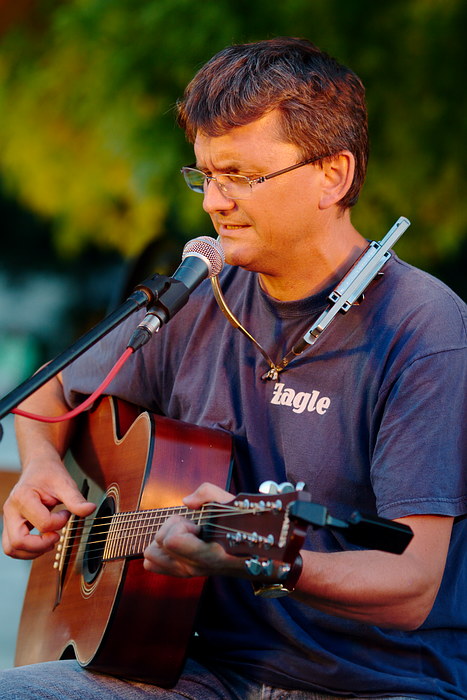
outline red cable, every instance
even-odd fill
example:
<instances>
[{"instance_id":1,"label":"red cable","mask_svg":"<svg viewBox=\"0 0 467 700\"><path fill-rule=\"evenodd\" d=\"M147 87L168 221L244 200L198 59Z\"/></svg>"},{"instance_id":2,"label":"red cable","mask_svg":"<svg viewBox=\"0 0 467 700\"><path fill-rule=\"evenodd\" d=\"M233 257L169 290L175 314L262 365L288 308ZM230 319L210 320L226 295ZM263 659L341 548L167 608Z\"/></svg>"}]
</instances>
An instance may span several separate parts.
<instances>
[{"instance_id":1,"label":"red cable","mask_svg":"<svg viewBox=\"0 0 467 700\"><path fill-rule=\"evenodd\" d=\"M94 402L103 392L120 370L123 365L134 351L132 347L128 347L115 364L102 383L85 401L74 409L60 416L51 417L43 416L27 412L17 408L10 411L15 414L42 422L53 423L59 422L73 418L91 406Z\"/></svg>"}]
</instances>

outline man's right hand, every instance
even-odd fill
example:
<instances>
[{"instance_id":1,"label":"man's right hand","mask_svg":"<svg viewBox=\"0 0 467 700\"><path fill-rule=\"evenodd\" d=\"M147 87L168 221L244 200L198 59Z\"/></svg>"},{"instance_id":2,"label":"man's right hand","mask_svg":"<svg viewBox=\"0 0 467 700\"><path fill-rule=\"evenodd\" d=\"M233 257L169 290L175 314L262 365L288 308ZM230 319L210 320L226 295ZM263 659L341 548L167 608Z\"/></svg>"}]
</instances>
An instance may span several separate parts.
<instances>
[{"instance_id":1,"label":"man's right hand","mask_svg":"<svg viewBox=\"0 0 467 700\"><path fill-rule=\"evenodd\" d=\"M62 463L62 457L66 452L73 429L72 421L67 420L52 424L41 422L18 416L15 421L18 447L23 470L21 477L4 505L4 527L2 540L5 553L18 559L32 559L52 549L60 537L59 533L72 513L82 518L92 513L96 506L85 499ZM43 415L62 415L70 409L65 400L61 377L56 376L38 390L20 406L23 410ZM63 503L63 508L51 511Z\"/></svg>"},{"instance_id":2,"label":"man's right hand","mask_svg":"<svg viewBox=\"0 0 467 700\"><path fill-rule=\"evenodd\" d=\"M60 531L66 523L71 513L83 517L91 514L96 506L85 499L57 456L55 463L49 460L47 465L30 465L23 473L4 505L4 526L2 540L4 550L7 555L20 559L32 559L52 549L60 537ZM61 503L65 507L51 511ZM35 528L35 533L31 532Z\"/></svg>"}]
</instances>

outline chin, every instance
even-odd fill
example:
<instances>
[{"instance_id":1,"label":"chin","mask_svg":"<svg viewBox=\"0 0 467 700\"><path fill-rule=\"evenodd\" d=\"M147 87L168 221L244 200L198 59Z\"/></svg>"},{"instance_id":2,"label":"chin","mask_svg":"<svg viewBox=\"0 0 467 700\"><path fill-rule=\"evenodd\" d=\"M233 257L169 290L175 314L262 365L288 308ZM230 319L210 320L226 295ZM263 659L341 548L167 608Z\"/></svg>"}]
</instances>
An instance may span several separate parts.
<instances>
[{"instance_id":1,"label":"chin","mask_svg":"<svg viewBox=\"0 0 467 700\"><path fill-rule=\"evenodd\" d=\"M221 239L222 245L224 251L225 257L225 262L230 265L238 266L242 266L242 263L245 259L245 257L238 245L233 244L228 241Z\"/></svg>"},{"instance_id":2,"label":"chin","mask_svg":"<svg viewBox=\"0 0 467 700\"><path fill-rule=\"evenodd\" d=\"M251 260L250 260L244 255L238 254L228 254L226 251L225 258L225 262L230 265L240 267L247 270L254 271L255 267Z\"/></svg>"},{"instance_id":3,"label":"chin","mask_svg":"<svg viewBox=\"0 0 467 700\"><path fill-rule=\"evenodd\" d=\"M221 237L221 241L225 256L225 262L230 265L240 267L247 270L257 272L261 271L261 259L258 261L258 254L254 255L252 251L238 241L230 241Z\"/></svg>"}]
</instances>

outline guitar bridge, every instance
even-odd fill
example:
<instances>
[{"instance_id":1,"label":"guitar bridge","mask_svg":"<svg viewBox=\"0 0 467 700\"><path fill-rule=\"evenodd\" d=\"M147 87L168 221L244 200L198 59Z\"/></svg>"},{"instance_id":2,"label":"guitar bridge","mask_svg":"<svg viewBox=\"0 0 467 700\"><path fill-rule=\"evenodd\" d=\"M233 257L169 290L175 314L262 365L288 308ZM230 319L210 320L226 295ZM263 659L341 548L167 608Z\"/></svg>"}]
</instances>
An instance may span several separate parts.
<instances>
[{"instance_id":1,"label":"guitar bridge","mask_svg":"<svg viewBox=\"0 0 467 700\"><path fill-rule=\"evenodd\" d=\"M53 610L59 605L61 601L64 581L72 550L72 545L76 537L80 523L83 520L76 516L72 515L65 526L62 530L55 557L53 568L57 570L57 578L56 595ZM86 498L89 492L89 484L85 478L81 491L82 495Z\"/></svg>"}]
</instances>

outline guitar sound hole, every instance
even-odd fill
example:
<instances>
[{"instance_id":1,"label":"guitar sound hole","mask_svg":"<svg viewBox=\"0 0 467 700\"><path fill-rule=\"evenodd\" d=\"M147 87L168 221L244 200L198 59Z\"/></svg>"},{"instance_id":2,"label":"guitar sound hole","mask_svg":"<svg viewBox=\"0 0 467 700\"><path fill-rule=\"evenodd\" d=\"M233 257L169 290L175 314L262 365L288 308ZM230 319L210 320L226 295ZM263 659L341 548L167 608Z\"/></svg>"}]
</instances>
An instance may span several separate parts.
<instances>
[{"instance_id":1,"label":"guitar sound hole","mask_svg":"<svg viewBox=\"0 0 467 700\"><path fill-rule=\"evenodd\" d=\"M115 512L115 503L112 497L106 497L98 508L88 536L83 559L83 576L86 583L90 584L96 577L99 573L102 567L104 551L111 521L111 517Z\"/></svg>"}]
</instances>

